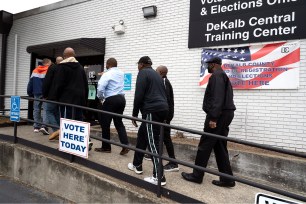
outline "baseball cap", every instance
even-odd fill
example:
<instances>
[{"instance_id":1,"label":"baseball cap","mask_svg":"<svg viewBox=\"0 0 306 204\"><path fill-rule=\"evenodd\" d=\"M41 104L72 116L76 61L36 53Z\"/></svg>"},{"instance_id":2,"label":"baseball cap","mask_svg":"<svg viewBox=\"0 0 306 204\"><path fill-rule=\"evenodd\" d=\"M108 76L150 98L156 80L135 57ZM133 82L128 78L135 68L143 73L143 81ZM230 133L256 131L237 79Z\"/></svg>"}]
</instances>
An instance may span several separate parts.
<instances>
[{"instance_id":1,"label":"baseball cap","mask_svg":"<svg viewBox=\"0 0 306 204\"><path fill-rule=\"evenodd\" d=\"M222 65L222 59L218 57L214 57L205 62L206 63L214 63Z\"/></svg>"},{"instance_id":2,"label":"baseball cap","mask_svg":"<svg viewBox=\"0 0 306 204\"><path fill-rule=\"evenodd\" d=\"M144 56L140 58L138 62L138 65L140 63L152 65L153 64L151 60L148 56Z\"/></svg>"}]
</instances>

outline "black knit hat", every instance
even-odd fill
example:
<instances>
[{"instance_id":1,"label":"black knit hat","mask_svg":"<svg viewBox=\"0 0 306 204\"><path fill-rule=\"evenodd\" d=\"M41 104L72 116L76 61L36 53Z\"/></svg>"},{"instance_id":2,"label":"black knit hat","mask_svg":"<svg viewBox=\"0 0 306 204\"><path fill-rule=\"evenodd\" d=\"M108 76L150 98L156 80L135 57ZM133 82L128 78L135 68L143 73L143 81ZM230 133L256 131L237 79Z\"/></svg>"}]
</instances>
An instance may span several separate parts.
<instances>
[{"instance_id":1,"label":"black knit hat","mask_svg":"<svg viewBox=\"0 0 306 204\"><path fill-rule=\"evenodd\" d=\"M138 65L140 63L152 65L153 64L151 60L148 56L144 56L140 58L138 62Z\"/></svg>"}]
</instances>

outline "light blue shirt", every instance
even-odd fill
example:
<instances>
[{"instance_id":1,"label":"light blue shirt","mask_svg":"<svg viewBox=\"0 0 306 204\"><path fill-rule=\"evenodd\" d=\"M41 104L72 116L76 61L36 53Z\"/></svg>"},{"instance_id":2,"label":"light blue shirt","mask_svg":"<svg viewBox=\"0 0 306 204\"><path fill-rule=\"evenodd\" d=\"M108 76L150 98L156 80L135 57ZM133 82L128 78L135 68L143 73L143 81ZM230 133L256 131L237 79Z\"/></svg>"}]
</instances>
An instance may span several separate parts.
<instances>
[{"instance_id":1,"label":"light blue shirt","mask_svg":"<svg viewBox=\"0 0 306 204\"><path fill-rule=\"evenodd\" d=\"M97 97L100 99L105 99L112 96L120 94L124 95L124 73L116 67L113 67L103 74L98 83L97 92Z\"/></svg>"}]
</instances>

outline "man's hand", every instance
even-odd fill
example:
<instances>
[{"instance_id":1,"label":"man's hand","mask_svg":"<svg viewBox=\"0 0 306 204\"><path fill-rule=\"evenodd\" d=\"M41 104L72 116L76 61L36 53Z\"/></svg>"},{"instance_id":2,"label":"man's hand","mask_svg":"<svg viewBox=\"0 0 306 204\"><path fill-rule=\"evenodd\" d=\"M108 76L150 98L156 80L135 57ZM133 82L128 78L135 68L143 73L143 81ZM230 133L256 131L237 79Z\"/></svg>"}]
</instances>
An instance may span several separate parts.
<instances>
[{"instance_id":1,"label":"man's hand","mask_svg":"<svg viewBox=\"0 0 306 204\"><path fill-rule=\"evenodd\" d=\"M209 127L213 129L217 127L217 122L213 121L209 121Z\"/></svg>"},{"instance_id":2,"label":"man's hand","mask_svg":"<svg viewBox=\"0 0 306 204\"><path fill-rule=\"evenodd\" d=\"M135 120L132 120L132 125L133 123L134 127L138 127L138 126Z\"/></svg>"}]
</instances>

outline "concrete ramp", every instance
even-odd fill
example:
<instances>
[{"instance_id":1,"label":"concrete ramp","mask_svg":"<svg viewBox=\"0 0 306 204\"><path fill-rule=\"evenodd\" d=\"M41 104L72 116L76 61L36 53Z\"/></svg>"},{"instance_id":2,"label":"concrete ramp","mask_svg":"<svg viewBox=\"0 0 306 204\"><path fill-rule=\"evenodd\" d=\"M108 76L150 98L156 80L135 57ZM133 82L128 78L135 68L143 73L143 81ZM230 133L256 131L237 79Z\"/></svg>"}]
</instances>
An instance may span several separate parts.
<instances>
[{"instance_id":1,"label":"concrete ramp","mask_svg":"<svg viewBox=\"0 0 306 204\"><path fill-rule=\"evenodd\" d=\"M125 182L119 179L118 174L107 174L108 170L96 168L96 170L91 169L79 164L69 162L69 157L62 158L54 155L35 150L19 144L14 144L1 140L1 135L7 135L12 138L13 132L13 127L0 128L0 174L7 176L67 199L75 202L106 203L173 203L173 200L169 200L163 197L159 199L156 195L154 185L151 192L143 189L132 184L136 179L142 181L144 177L152 176L152 162L144 160L143 164L144 172L142 175L137 175L132 171L128 170L127 165L133 158L133 150L123 156L119 155L121 148L112 145L112 153L102 153L91 151L89 154L89 159L83 162L99 164L126 175ZM180 172L165 172L167 183L166 187L162 189L164 193L170 194L176 192L178 196L182 195L204 203L255 203L255 197L257 193L264 193L291 200L292 199L239 183L233 188L222 188L212 185L211 181L218 178L217 176L206 174L202 184L196 184L184 181L181 177L181 171L192 172L190 168L180 165ZM20 126L17 133L21 140L33 142L46 146L44 151L48 152L47 148L55 152L58 146L58 142L50 142L47 137L40 134L34 134L32 126ZM238 149L231 151L231 160L234 166L234 174L241 177L240 172L247 174L252 166L247 160L254 162L259 158L257 154L248 153L249 155L240 153L238 161L236 156ZM295 187L291 187L286 183L283 185L276 181L273 184L269 179L263 180L263 176L258 177L252 172L252 180L298 194L306 197L306 193L302 188L304 180L301 177L301 185ZM177 155L177 159L190 162L194 159L196 146L188 145L181 143L176 143L175 148ZM296 167L303 168L306 163L305 160L290 160L295 163ZM94 147L100 147L102 142L94 140ZM272 169L267 162L262 168ZM112 135L112 139L116 139L116 135ZM185 202L187 201L176 199L180 202ZM280 166L280 159L276 163ZM96 132L96 137L101 133ZM257 157L253 161L251 157ZM264 157L259 157L264 161ZM257 167L255 170L261 170ZM152 185L144 183L143 185ZM239 164L243 161L243 165Z\"/></svg>"},{"instance_id":2,"label":"concrete ramp","mask_svg":"<svg viewBox=\"0 0 306 204\"><path fill-rule=\"evenodd\" d=\"M0 170L1 174L32 186L38 188L56 195L78 203L154 203L159 202L166 203L170 201L164 198L158 199L154 194L135 187L116 179L95 171L89 169L77 164L67 162L67 160L56 158L51 156L20 145L15 145L4 142L0 142L0 152L2 153L0 159Z\"/></svg>"}]
</instances>

